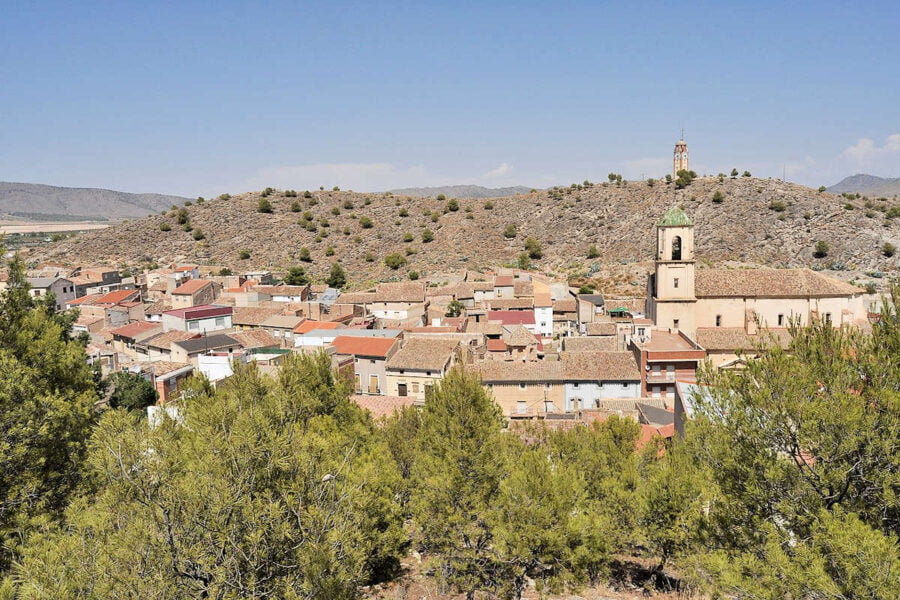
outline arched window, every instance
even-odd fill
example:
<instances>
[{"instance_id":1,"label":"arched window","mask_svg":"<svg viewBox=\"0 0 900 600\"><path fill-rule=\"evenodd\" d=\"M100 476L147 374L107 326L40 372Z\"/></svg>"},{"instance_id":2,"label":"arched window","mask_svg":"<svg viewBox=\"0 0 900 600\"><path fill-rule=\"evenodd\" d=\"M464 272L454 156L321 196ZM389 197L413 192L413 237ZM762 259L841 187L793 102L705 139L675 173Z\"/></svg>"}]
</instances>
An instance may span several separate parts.
<instances>
[{"instance_id":1,"label":"arched window","mask_svg":"<svg viewBox=\"0 0 900 600\"><path fill-rule=\"evenodd\" d=\"M682 241L680 236L675 236L672 242L672 247L671 260L682 260Z\"/></svg>"}]
</instances>

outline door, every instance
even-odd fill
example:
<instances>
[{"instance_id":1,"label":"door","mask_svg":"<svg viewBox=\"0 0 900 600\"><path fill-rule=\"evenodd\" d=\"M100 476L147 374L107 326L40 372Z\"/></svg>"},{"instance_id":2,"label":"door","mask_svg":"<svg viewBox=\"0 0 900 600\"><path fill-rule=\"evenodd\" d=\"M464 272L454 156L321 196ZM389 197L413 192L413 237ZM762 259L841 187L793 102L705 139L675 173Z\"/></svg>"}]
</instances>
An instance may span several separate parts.
<instances>
[{"instance_id":1,"label":"door","mask_svg":"<svg viewBox=\"0 0 900 600\"><path fill-rule=\"evenodd\" d=\"M369 381L368 394L380 394L379 385L379 380L377 375L370 375Z\"/></svg>"}]
</instances>

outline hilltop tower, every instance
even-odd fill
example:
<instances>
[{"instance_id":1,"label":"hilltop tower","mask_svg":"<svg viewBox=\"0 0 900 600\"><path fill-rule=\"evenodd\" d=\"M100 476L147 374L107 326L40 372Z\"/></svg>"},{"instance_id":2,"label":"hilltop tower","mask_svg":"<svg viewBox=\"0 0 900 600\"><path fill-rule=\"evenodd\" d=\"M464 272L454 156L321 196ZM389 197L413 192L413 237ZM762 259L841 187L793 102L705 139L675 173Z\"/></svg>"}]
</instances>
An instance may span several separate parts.
<instances>
[{"instance_id":1,"label":"hilltop tower","mask_svg":"<svg viewBox=\"0 0 900 600\"><path fill-rule=\"evenodd\" d=\"M689 163L689 156L688 147L684 139L680 139L675 145L673 157L673 176L677 176L678 171L683 170L690 170Z\"/></svg>"},{"instance_id":2,"label":"hilltop tower","mask_svg":"<svg viewBox=\"0 0 900 600\"><path fill-rule=\"evenodd\" d=\"M666 212L657 224L657 253L655 263L655 274L651 279L648 300L650 316L658 327L683 331L690 336L694 335L696 327L696 315L694 241L693 223L686 213L678 207L673 207Z\"/></svg>"}]
</instances>

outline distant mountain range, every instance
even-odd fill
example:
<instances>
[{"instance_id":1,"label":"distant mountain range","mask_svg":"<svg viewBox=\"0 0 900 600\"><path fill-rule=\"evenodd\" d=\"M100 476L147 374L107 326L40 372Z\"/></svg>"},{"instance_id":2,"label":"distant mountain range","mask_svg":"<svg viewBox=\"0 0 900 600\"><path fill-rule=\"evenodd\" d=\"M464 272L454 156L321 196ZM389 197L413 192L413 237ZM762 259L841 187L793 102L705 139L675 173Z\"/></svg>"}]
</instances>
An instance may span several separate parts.
<instances>
[{"instance_id":1,"label":"distant mountain range","mask_svg":"<svg viewBox=\"0 0 900 600\"><path fill-rule=\"evenodd\" d=\"M900 178L886 178L865 174L857 174L845 178L838 183L828 188L827 191L837 194L850 193L857 193L872 197L889 197L900 196Z\"/></svg>"},{"instance_id":2,"label":"distant mountain range","mask_svg":"<svg viewBox=\"0 0 900 600\"><path fill-rule=\"evenodd\" d=\"M401 195L420 197L435 197L441 194L449 198L490 198L511 196L530 193L534 188L523 186L517 186L498 188L489 188L477 185L452 185L450 186L411 188L405 188L389 190L390 193Z\"/></svg>"},{"instance_id":3,"label":"distant mountain range","mask_svg":"<svg viewBox=\"0 0 900 600\"><path fill-rule=\"evenodd\" d=\"M6 216L30 221L113 220L128 218L136 218L158 213L174 204L182 205L188 198L158 194L135 194L104 189L59 187L39 184L0 182L0 217Z\"/></svg>"}]
</instances>

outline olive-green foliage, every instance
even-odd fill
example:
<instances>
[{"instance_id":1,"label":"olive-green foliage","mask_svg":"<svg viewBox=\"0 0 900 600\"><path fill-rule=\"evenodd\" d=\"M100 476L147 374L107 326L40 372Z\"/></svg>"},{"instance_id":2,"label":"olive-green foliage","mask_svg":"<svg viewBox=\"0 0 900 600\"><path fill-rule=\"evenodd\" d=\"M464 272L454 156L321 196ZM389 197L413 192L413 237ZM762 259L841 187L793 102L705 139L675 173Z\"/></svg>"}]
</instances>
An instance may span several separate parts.
<instances>
[{"instance_id":1,"label":"olive-green foliage","mask_svg":"<svg viewBox=\"0 0 900 600\"><path fill-rule=\"evenodd\" d=\"M464 305L458 300L455 298L448 303L446 311L445 316L450 317L459 317L464 309Z\"/></svg>"},{"instance_id":2,"label":"olive-green foliage","mask_svg":"<svg viewBox=\"0 0 900 600\"><path fill-rule=\"evenodd\" d=\"M399 506L394 498L398 483L397 470L383 458L389 451L379 439L370 418L349 400L350 382L336 376L325 353L314 356L290 355L275 381L260 375L255 365L235 367L235 375L213 392L209 385L197 385L181 410L181 423L168 420L153 428L122 410L105 415L92 440L89 462L94 489L70 507L64 528L49 528L28 547L16 574L23 599L147 597L158 598L357 598L359 586L394 574L402 536Z\"/></svg>"},{"instance_id":3,"label":"olive-green foliage","mask_svg":"<svg viewBox=\"0 0 900 600\"><path fill-rule=\"evenodd\" d=\"M60 516L71 494L81 480L86 441L94 420L93 406L97 400L97 388L93 371L86 363L83 343L68 336L75 314L71 312L59 314L53 312L53 295L37 300L29 295L23 262L17 256L9 262L7 287L0 295L0 581L12 561L17 558L21 543L38 524L50 522Z\"/></svg>"},{"instance_id":4,"label":"olive-green foliage","mask_svg":"<svg viewBox=\"0 0 900 600\"><path fill-rule=\"evenodd\" d=\"M419 429L418 452L412 471L415 491L411 501L411 509L420 547L435 561L439 578L468 595L480 590L493 590L498 584L503 567L492 553L490 546L492 531L485 518L488 508L496 497L505 468L500 462L503 440L501 430L503 422L499 408L488 395L477 379L455 367L426 400Z\"/></svg>"},{"instance_id":5,"label":"olive-green foliage","mask_svg":"<svg viewBox=\"0 0 900 600\"><path fill-rule=\"evenodd\" d=\"M372 228L374 225L373 221L368 217L364 216L359 219L360 226L365 229Z\"/></svg>"},{"instance_id":6,"label":"olive-green foliage","mask_svg":"<svg viewBox=\"0 0 900 600\"><path fill-rule=\"evenodd\" d=\"M267 198L261 197L258 202L257 212L262 213L273 213L273 208L271 204Z\"/></svg>"},{"instance_id":7,"label":"olive-green foliage","mask_svg":"<svg viewBox=\"0 0 900 600\"><path fill-rule=\"evenodd\" d=\"M307 262L312 262L311 254L309 248L305 247L301 247L298 257L300 261Z\"/></svg>"},{"instance_id":8,"label":"olive-green foliage","mask_svg":"<svg viewBox=\"0 0 900 600\"><path fill-rule=\"evenodd\" d=\"M396 270L407 263L406 259L402 254L396 253L392 253L385 256L384 261L385 265L393 270Z\"/></svg>"},{"instance_id":9,"label":"olive-green foliage","mask_svg":"<svg viewBox=\"0 0 900 600\"><path fill-rule=\"evenodd\" d=\"M884 569L885 564L900 561L897 537L900 527L900 446L896 443L900 424L900 365L895 358L900 350L900 320L896 311L900 290L894 290L871 334L817 322L807 329L792 328L792 341L785 351L776 345L764 350L741 371L704 369L700 379L709 385L710 393L694 399L696 417L689 438L697 462L710 470L719 500L711 503L706 545L723 550L710 556L705 568L714 568L713 580L721 589L753 595L747 590L772 589L758 598L794 597L887 598L900 587L900 571ZM807 584L806 596L795 594Z\"/></svg>"},{"instance_id":10,"label":"olive-green foliage","mask_svg":"<svg viewBox=\"0 0 900 600\"><path fill-rule=\"evenodd\" d=\"M598 248L595 244L591 244L588 249L586 256L590 259L598 258L600 255Z\"/></svg>"},{"instance_id":11,"label":"olive-green foliage","mask_svg":"<svg viewBox=\"0 0 900 600\"><path fill-rule=\"evenodd\" d=\"M534 237L530 237L526 239L525 245L525 249L528 254L528 257L532 259L540 259L543 255L541 242Z\"/></svg>"},{"instance_id":12,"label":"olive-green foliage","mask_svg":"<svg viewBox=\"0 0 900 600\"><path fill-rule=\"evenodd\" d=\"M814 251L814 257L819 258L823 258L827 256L830 249L828 243L820 240L816 243Z\"/></svg>"},{"instance_id":13,"label":"olive-green foliage","mask_svg":"<svg viewBox=\"0 0 900 600\"><path fill-rule=\"evenodd\" d=\"M675 183L676 189L681 189L689 186L692 182L697 176L696 172L689 170L685 170L681 169L676 174L676 178Z\"/></svg>"},{"instance_id":14,"label":"olive-green foliage","mask_svg":"<svg viewBox=\"0 0 900 600\"><path fill-rule=\"evenodd\" d=\"M347 282L347 277L345 272L339 263L335 262L331 267L328 278L326 280L327 285L334 288L343 288Z\"/></svg>"},{"instance_id":15,"label":"olive-green foliage","mask_svg":"<svg viewBox=\"0 0 900 600\"><path fill-rule=\"evenodd\" d=\"M121 407L128 410L142 411L157 401L158 395L156 390L150 381L139 375L126 372L117 372L108 377L107 384L112 391L109 396L109 403L112 408Z\"/></svg>"},{"instance_id":16,"label":"olive-green foliage","mask_svg":"<svg viewBox=\"0 0 900 600\"><path fill-rule=\"evenodd\" d=\"M306 274L305 269L301 266L291 266L284 278L284 283L288 285L302 286L309 283L309 279Z\"/></svg>"},{"instance_id":17,"label":"olive-green foliage","mask_svg":"<svg viewBox=\"0 0 900 600\"><path fill-rule=\"evenodd\" d=\"M508 239L512 239L516 237L518 233L517 228L515 224L509 223L504 229L503 234L504 238Z\"/></svg>"}]
</instances>

